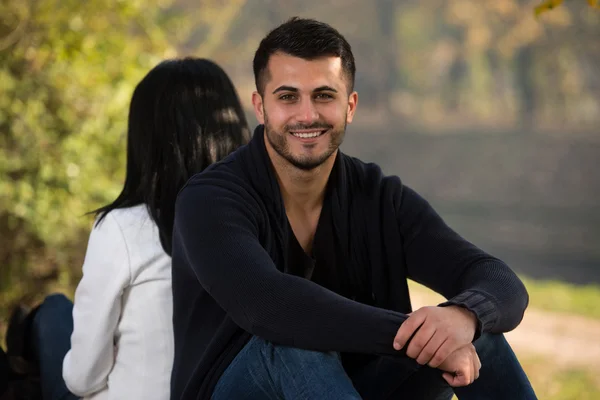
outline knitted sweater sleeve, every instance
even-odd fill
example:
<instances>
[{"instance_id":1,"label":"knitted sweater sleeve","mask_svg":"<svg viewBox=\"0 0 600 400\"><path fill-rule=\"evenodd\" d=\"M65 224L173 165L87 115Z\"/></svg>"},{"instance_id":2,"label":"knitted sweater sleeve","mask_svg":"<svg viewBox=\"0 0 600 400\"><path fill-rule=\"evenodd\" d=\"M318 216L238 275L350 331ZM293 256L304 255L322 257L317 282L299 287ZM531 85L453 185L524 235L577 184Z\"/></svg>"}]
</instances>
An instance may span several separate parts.
<instances>
[{"instance_id":1,"label":"knitted sweater sleeve","mask_svg":"<svg viewBox=\"0 0 600 400\"><path fill-rule=\"evenodd\" d=\"M463 238L448 226L426 200L409 187L399 185L396 206L396 213L400 230L403 237L408 271L408 277L443 295L448 300L439 306L458 305L473 311L478 319L478 332L500 333L514 329L521 321L528 303L528 294L524 285L514 272L502 261L488 254Z\"/></svg>"},{"instance_id":2,"label":"knitted sweater sleeve","mask_svg":"<svg viewBox=\"0 0 600 400\"><path fill-rule=\"evenodd\" d=\"M114 337L121 314L122 298L123 290L131 283L130 258L126 240L118 221L111 211L100 224L95 224L91 232L83 266L83 276L75 291L73 313L73 323L74 329L71 336L71 347L63 361L63 377L66 385L72 393L82 396L86 396L105 388L108 383L109 374L113 367L115 360Z\"/></svg>"},{"instance_id":3,"label":"knitted sweater sleeve","mask_svg":"<svg viewBox=\"0 0 600 400\"><path fill-rule=\"evenodd\" d=\"M209 177L185 187L177 198L174 237L183 258L203 288L240 327L250 333L275 343L301 348L324 351L339 351L389 355L403 355L392 348L394 337L401 324L407 317L403 314L362 304L340 296L308 280L280 272L263 246L267 247L273 243L261 244L259 240L260 221L264 216L251 195L244 192L234 185L230 186L221 180L214 185Z\"/></svg>"}]
</instances>

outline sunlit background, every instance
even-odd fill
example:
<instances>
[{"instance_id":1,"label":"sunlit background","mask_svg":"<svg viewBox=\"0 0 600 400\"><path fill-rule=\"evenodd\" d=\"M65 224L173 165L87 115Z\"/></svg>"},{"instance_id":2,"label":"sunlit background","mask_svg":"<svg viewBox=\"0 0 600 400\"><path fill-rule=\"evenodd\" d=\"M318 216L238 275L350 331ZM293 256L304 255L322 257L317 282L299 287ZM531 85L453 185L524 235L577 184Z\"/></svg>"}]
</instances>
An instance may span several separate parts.
<instances>
[{"instance_id":1,"label":"sunlit background","mask_svg":"<svg viewBox=\"0 0 600 400\"><path fill-rule=\"evenodd\" d=\"M192 55L210 58L222 65L235 82L253 127L257 123L249 107L254 84L251 65L254 52L265 32L294 15L315 18L331 24L347 37L356 56L359 109L342 149L348 153L381 165L386 173L395 174L427 198L451 226L468 239L509 263L527 283L532 300L523 324L508 335L541 399L600 399L600 177L597 171L600 154L600 10L590 8L585 0L571 0L535 18L534 9L541 2L513 0L376 0L335 0L325 1L273 0L221 1L213 0L1 0L0 5L0 339L10 310L17 301L37 302L45 292L60 290L70 295L78 281L92 218L83 214L115 198L124 178L125 134L128 105L135 83L163 58ZM412 285L415 305L434 304L439 299L418 285Z\"/></svg>"}]
</instances>

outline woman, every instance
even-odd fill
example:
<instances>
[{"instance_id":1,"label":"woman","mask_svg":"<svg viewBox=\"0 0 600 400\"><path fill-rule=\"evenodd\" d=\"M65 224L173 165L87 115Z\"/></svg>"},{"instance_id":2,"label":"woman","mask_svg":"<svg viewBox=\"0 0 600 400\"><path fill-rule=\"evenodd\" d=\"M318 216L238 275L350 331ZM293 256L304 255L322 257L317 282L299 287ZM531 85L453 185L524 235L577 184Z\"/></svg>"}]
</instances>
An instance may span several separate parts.
<instances>
[{"instance_id":1,"label":"woman","mask_svg":"<svg viewBox=\"0 0 600 400\"><path fill-rule=\"evenodd\" d=\"M188 58L164 61L149 72L134 90L129 111L126 178L122 192L115 201L95 211L97 218L91 233L83 266L83 276L75 292L74 305L63 295L50 295L33 314L29 315L29 339L34 357L38 362L44 399L68 399L81 397L97 399L168 399L173 353L171 267L170 254L175 202L178 192L191 176L224 157L249 140L250 132L234 86L224 71L209 60Z\"/></svg>"}]
</instances>

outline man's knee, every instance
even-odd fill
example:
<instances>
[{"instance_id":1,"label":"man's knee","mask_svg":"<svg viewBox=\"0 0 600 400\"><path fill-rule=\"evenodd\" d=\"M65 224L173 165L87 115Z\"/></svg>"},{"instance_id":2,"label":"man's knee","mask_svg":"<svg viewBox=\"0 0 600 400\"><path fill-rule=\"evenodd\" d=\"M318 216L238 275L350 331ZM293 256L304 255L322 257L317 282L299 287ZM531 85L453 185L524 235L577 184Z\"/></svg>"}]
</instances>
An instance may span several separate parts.
<instances>
[{"instance_id":1,"label":"man's knee","mask_svg":"<svg viewBox=\"0 0 600 400\"><path fill-rule=\"evenodd\" d=\"M510 346L506 340L503 334L484 333L473 343L477 351L501 350L510 348Z\"/></svg>"},{"instance_id":2,"label":"man's knee","mask_svg":"<svg viewBox=\"0 0 600 400\"><path fill-rule=\"evenodd\" d=\"M483 334L474 344L481 362L480 377L472 384L463 388L457 388L455 391L460 399L461 398L461 392L464 397L470 397L479 398L479 396L484 397L486 393L494 393L494 398L527 399L537 399L528 379L515 354L503 334Z\"/></svg>"},{"instance_id":3,"label":"man's knee","mask_svg":"<svg viewBox=\"0 0 600 400\"><path fill-rule=\"evenodd\" d=\"M337 364L341 363L341 359L339 353L335 352L324 352L279 345L269 342L259 338L254 338L260 345L261 352L266 359L274 363L283 363L291 365L295 365L304 367L308 367L311 365L325 365L329 363Z\"/></svg>"},{"instance_id":4,"label":"man's knee","mask_svg":"<svg viewBox=\"0 0 600 400\"><path fill-rule=\"evenodd\" d=\"M495 334L485 333L473 343L476 349L478 355L483 366L493 363L504 364L518 362L514 353L510 345L503 334Z\"/></svg>"},{"instance_id":5,"label":"man's knee","mask_svg":"<svg viewBox=\"0 0 600 400\"><path fill-rule=\"evenodd\" d=\"M349 377L345 374L340 357L337 352L323 352L278 345L255 336L249 341L232 362L220 379L214 393L214 399L239 398L239 390L243 387L246 398L319 398L322 394L332 390L342 393L343 398L354 399L356 394Z\"/></svg>"}]
</instances>

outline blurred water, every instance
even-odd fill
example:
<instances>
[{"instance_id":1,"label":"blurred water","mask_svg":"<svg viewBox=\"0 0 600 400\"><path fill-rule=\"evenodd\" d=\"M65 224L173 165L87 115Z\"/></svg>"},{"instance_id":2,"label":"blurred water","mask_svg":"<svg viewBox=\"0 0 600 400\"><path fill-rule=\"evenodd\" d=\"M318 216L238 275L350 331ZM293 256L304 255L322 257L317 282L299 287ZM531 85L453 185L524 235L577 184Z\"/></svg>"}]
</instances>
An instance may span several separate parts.
<instances>
[{"instance_id":1,"label":"blurred water","mask_svg":"<svg viewBox=\"0 0 600 400\"><path fill-rule=\"evenodd\" d=\"M600 156L600 141L588 138L553 137L515 132L503 134L457 134L433 135L375 131L369 131L369 127L350 126L342 150L364 160L379 163L386 173L399 175L403 181L423 195L455 230L477 245L508 262L516 271L540 279L559 279L574 283L600 283L600 178L595 169Z\"/></svg>"}]
</instances>

